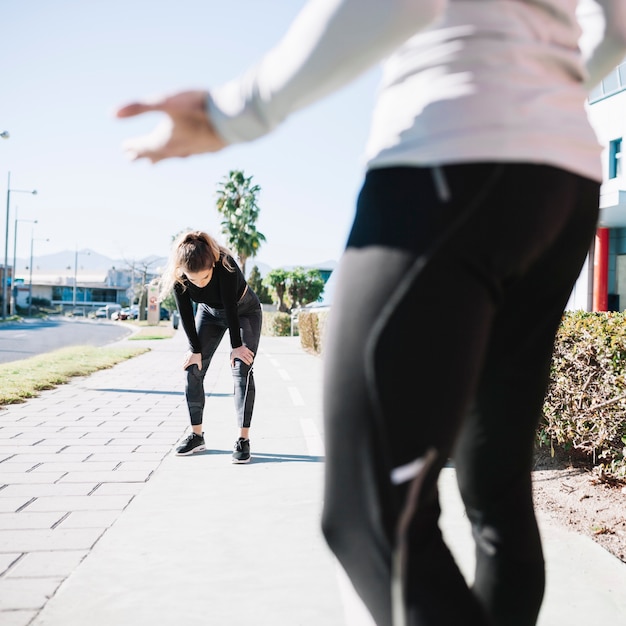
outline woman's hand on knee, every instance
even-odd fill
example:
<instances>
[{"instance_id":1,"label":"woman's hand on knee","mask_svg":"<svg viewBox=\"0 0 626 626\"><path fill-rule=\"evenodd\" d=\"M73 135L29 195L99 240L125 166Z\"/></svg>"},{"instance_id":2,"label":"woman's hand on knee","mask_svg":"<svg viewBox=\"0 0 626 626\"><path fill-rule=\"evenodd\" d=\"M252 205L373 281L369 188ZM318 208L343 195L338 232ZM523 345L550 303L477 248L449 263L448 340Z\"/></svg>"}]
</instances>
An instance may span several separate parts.
<instances>
[{"instance_id":1,"label":"woman's hand on knee","mask_svg":"<svg viewBox=\"0 0 626 626\"><path fill-rule=\"evenodd\" d=\"M187 352L184 359L183 364L183 369L186 370L191 366L195 364L200 371L202 368L202 357L201 353L197 353Z\"/></svg>"},{"instance_id":2,"label":"woman's hand on knee","mask_svg":"<svg viewBox=\"0 0 626 626\"><path fill-rule=\"evenodd\" d=\"M247 365L252 365L254 358L254 354L247 346L243 345L235 348L231 351L230 358L231 366L235 366L235 359L239 359Z\"/></svg>"}]
</instances>

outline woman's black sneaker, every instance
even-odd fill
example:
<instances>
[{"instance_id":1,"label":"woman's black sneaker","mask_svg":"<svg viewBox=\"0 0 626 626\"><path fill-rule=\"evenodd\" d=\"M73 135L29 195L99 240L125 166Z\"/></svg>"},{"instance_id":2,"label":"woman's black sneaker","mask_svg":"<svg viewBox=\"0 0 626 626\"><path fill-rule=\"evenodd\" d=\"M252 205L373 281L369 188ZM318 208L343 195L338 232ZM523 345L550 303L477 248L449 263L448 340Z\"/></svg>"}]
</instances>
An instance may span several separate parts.
<instances>
[{"instance_id":1,"label":"woman's black sneaker","mask_svg":"<svg viewBox=\"0 0 626 626\"><path fill-rule=\"evenodd\" d=\"M206 449L204 436L193 433L191 433L176 450L176 454L180 456L184 456L203 451Z\"/></svg>"},{"instance_id":2,"label":"woman's black sneaker","mask_svg":"<svg viewBox=\"0 0 626 626\"><path fill-rule=\"evenodd\" d=\"M232 456L232 462L238 464L248 463L251 457L250 448L250 443L249 439L245 439L240 437L236 442Z\"/></svg>"}]
</instances>

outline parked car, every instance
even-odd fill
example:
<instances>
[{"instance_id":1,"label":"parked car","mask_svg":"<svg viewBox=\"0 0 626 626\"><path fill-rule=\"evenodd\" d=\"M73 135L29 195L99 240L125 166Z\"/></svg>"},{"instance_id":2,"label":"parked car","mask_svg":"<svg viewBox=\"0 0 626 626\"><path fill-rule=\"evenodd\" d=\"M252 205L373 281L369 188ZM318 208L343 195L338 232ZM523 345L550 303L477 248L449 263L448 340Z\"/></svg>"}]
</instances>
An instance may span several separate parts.
<instances>
[{"instance_id":1,"label":"parked car","mask_svg":"<svg viewBox=\"0 0 626 626\"><path fill-rule=\"evenodd\" d=\"M114 313L111 319L116 320L134 320L138 319L139 315L139 309L136 305L131 307L127 307L116 313ZM166 320L166 321L170 319L170 314L168 310L162 307L160 309L160 320ZM147 309L145 309L145 314L147 319Z\"/></svg>"},{"instance_id":2,"label":"parked car","mask_svg":"<svg viewBox=\"0 0 626 626\"><path fill-rule=\"evenodd\" d=\"M121 309L121 305L114 303L110 303L95 310L89 313L89 317L93 318L110 319L114 319L114 315L118 313Z\"/></svg>"},{"instance_id":3,"label":"parked car","mask_svg":"<svg viewBox=\"0 0 626 626\"><path fill-rule=\"evenodd\" d=\"M126 307L118 311L113 313L111 317L112 320L116 321L131 320L136 319L137 314L136 307Z\"/></svg>"}]
</instances>

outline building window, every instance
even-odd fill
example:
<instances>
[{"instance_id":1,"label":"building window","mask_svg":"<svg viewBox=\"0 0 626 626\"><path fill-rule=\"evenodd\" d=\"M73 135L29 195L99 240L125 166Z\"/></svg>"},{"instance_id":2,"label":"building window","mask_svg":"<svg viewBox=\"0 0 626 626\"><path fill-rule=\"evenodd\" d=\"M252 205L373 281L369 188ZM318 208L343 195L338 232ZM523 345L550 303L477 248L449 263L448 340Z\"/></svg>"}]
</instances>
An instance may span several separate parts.
<instances>
[{"instance_id":1,"label":"building window","mask_svg":"<svg viewBox=\"0 0 626 626\"><path fill-rule=\"evenodd\" d=\"M620 81L620 74L616 67L616 69L610 73L602 80L603 90L604 94L609 94L617 91L621 88Z\"/></svg>"},{"instance_id":2,"label":"building window","mask_svg":"<svg viewBox=\"0 0 626 626\"><path fill-rule=\"evenodd\" d=\"M622 172L621 162L622 138L611 140L609 146L609 179L614 179L620 176Z\"/></svg>"},{"instance_id":3,"label":"building window","mask_svg":"<svg viewBox=\"0 0 626 626\"><path fill-rule=\"evenodd\" d=\"M589 102L592 103L619 92L626 89L626 60L625 60L610 72L589 94Z\"/></svg>"},{"instance_id":4,"label":"building window","mask_svg":"<svg viewBox=\"0 0 626 626\"><path fill-rule=\"evenodd\" d=\"M97 302L101 302L116 303L116 299L117 293L115 289L106 289L93 288L91 291L91 297L93 301Z\"/></svg>"}]
</instances>

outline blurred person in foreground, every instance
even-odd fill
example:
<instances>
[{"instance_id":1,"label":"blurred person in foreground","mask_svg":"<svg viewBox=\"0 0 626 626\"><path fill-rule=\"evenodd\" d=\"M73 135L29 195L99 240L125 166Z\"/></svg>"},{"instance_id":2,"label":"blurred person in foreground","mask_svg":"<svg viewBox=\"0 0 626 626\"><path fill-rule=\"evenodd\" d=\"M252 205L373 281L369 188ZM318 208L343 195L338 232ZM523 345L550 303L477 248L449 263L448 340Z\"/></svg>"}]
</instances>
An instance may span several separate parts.
<instances>
[{"instance_id":1,"label":"blurred person in foreground","mask_svg":"<svg viewBox=\"0 0 626 626\"><path fill-rule=\"evenodd\" d=\"M183 92L150 102L134 102L117 110L120 118L158 110L167 116L152 134L126 142L129 158L159 160L214 151L263 136L296 111L338 89L381 60L385 62L366 151L366 173L339 273L325 350L324 401L327 475L322 525L326 538L379 626L529 626L536 623L544 592L544 560L532 503L531 472L535 431L548 381L552 348L558 324L595 232L601 176L600 149L584 110L586 95L626 54L626 1L598 0L596 8L604 24L585 57L580 50L575 0L315 0L307 3L279 43L246 74L216 89ZM438 475L450 456L454 459L457 479L476 543L476 569L473 584L468 587L439 531Z\"/></svg>"}]
</instances>

